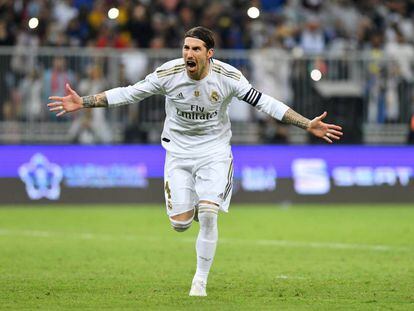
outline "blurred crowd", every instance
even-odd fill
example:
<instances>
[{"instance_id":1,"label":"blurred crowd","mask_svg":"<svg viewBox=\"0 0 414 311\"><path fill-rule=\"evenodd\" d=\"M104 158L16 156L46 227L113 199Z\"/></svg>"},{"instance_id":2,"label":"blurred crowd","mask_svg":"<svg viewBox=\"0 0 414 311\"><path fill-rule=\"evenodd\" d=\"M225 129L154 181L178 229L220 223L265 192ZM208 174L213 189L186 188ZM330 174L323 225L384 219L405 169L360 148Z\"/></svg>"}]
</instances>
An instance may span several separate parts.
<instances>
[{"instance_id":1,"label":"blurred crowd","mask_svg":"<svg viewBox=\"0 0 414 311\"><path fill-rule=\"evenodd\" d=\"M272 57L252 53L252 68L266 68L273 57L329 55L340 56L355 51L362 51L370 61L367 67L367 82L364 92L368 94L367 117L370 122L399 122L402 109L413 110L414 0L230 0L226 1L210 0L0 0L0 46L13 46L13 55L0 57L0 94L4 94L0 100L0 120L22 119L21 115L31 115L33 119L41 119L44 112L41 107L49 94L64 95L64 83L70 82L87 94L96 93L112 86L106 77L102 63L89 63L82 68L74 68L68 59L58 57L44 62L20 56L18 52L45 46L54 47L86 47L90 48L143 49L180 48L184 32L195 25L203 25L215 31L218 49L254 49L263 51L271 49ZM269 71L267 79L256 79L260 89L289 103L295 99L292 94L297 91L291 87L289 66L278 65L280 69L279 75L272 75L273 70ZM128 76L140 77L153 69L153 65L137 54L131 54L125 62L125 83L135 83ZM253 19L247 15L247 9L253 5L260 9L260 17ZM108 19L108 10L114 6L120 11L116 19ZM85 119L97 119L98 124L104 122L106 116L100 111L98 116L90 116ZM39 22L36 28L30 29L27 24L32 17L37 17ZM383 65L384 58L393 60L393 66ZM318 64L322 72L326 70L323 58ZM17 102L26 102L24 109L18 107ZM135 68L142 74L127 73ZM254 79L257 71L252 70L250 78ZM78 126L89 123L83 120ZM284 130L276 130L277 136ZM274 94L276 84L279 88Z\"/></svg>"},{"instance_id":2,"label":"blurred crowd","mask_svg":"<svg viewBox=\"0 0 414 311\"><path fill-rule=\"evenodd\" d=\"M110 47L118 48L135 47L145 48L180 47L182 36L187 29L200 24L213 29L217 35L218 47L235 49L258 48L269 45L279 46L288 49L300 47L307 53L317 53L348 49L358 49L395 42L399 36L412 43L414 4L413 0L232 0L225 1L210 0L0 0L0 45L79 46ZM251 5L260 8L261 14L257 19L249 18L246 12ZM112 20L108 18L108 10L113 7L119 8L119 16ZM29 29L28 22L31 17L39 18L39 25L34 29Z\"/></svg>"}]
</instances>

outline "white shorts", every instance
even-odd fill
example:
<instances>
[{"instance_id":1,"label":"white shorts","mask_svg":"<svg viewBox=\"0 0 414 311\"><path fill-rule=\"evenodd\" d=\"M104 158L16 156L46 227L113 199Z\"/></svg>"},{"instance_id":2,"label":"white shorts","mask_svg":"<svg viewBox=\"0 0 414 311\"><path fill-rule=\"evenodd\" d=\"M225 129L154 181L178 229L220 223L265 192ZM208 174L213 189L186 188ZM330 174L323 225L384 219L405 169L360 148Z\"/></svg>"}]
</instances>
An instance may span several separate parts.
<instances>
[{"instance_id":1,"label":"white shorts","mask_svg":"<svg viewBox=\"0 0 414 311\"><path fill-rule=\"evenodd\" d=\"M179 158L174 156L167 152L165 161L164 180L164 189L167 213L169 217L193 210L200 200L205 200L213 202L219 205L221 211L228 212L232 192L233 178L233 159L231 150L227 149L225 152L198 158Z\"/></svg>"}]
</instances>

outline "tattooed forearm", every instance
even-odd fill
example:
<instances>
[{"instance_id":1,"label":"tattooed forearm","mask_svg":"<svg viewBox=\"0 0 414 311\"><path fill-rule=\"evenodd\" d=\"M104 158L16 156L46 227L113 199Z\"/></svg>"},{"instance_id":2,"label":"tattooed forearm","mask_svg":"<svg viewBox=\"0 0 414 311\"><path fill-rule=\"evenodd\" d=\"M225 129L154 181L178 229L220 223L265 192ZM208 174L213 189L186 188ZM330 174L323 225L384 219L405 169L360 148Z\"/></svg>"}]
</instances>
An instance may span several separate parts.
<instances>
[{"instance_id":1,"label":"tattooed forearm","mask_svg":"<svg viewBox=\"0 0 414 311\"><path fill-rule=\"evenodd\" d=\"M311 121L298 113L291 109L288 109L284 115L282 119L282 122L294 125L303 129L307 129L309 126L310 122Z\"/></svg>"},{"instance_id":2,"label":"tattooed forearm","mask_svg":"<svg viewBox=\"0 0 414 311\"><path fill-rule=\"evenodd\" d=\"M88 96L84 96L82 97L83 103L83 107L87 108L104 107L108 107L108 101L106 96L105 93L101 93L99 94Z\"/></svg>"}]
</instances>

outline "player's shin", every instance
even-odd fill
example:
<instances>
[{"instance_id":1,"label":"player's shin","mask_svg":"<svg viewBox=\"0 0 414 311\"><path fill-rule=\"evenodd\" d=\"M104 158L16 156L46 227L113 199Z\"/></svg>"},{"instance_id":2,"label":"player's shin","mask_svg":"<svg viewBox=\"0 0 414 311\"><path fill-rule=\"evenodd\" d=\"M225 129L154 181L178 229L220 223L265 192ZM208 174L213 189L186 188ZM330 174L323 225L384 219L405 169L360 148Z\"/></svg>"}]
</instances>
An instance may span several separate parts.
<instances>
[{"instance_id":1,"label":"player's shin","mask_svg":"<svg viewBox=\"0 0 414 311\"><path fill-rule=\"evenodd\" d=\"M200 229L196 243L197 261L197 269L194 278L199 279L207 283L208 275L214 258L218 236L218 232L217 221L218 211L219 207L213 204L200 203L198 207L199 211L199 215L198 216L200 225Z\"/></svg>"}]
</instances>

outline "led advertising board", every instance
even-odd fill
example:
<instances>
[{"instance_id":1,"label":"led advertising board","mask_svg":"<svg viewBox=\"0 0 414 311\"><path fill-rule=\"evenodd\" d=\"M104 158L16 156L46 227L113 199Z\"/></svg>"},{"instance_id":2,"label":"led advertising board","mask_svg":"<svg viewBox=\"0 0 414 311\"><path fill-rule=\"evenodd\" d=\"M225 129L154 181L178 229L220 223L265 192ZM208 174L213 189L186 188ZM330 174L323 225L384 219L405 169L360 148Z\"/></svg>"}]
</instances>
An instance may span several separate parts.
<instances>
[{"instance_id":1,"label":"led advertising board","mask_svg":"<svg viewBox=\"0 0 414 311\"><path fill-rule=\"evenodd\" d=\"M234 175L233 202L313 202L317 203L330 202L414 202L414 147L346 146L233 146ZM135 145L131 146L0 146L0 203L6 204L39 202L87 203L131 203L162 202L164 197L163 190L163 173L165 153L161 146L147 145Z\"/></svg>"}]
</instances>

